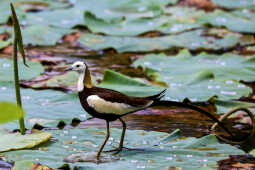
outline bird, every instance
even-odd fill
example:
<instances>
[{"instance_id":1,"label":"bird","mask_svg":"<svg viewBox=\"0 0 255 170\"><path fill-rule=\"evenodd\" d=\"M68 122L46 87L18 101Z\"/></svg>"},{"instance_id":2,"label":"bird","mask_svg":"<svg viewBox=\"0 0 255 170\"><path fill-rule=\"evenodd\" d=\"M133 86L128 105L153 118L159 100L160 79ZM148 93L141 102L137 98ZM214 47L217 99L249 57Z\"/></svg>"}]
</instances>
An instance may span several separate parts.
<instances>
[{"instance_id":1,"label":"bird","mask_svg":"<svg viewBox=\"0 0 255 170\"><path fill-rule=\"evenodd\" d=\"M155 106L177 106L184 107L195 110L199 112L203 113L215 121L226 131L232 136L232 133L216 118L208 112L203 110L196 106L186 103L171 101L161 100L165 95L166 89L156 94L151 96L139 97L129 96L123 93L110 89L105 88L97 87L92 84L91 75L89 67L86 62L80 61L76 61L68 68L64 71L76 71L79 75L77 85L77 89L80 102L85 111L92 116L106 121L106 134L105 139L103 143L98 151L96 155L96 159L98 162L102 151L110 136L110 131L109 122L114 121L118 119L122 124L122 132L120 142L118 148L109 151L109 152L114 151L118 152L122 151L123 145L126 129L126 123L121 117L125 115L129 114Z\"/></svg>"}]
</instances>

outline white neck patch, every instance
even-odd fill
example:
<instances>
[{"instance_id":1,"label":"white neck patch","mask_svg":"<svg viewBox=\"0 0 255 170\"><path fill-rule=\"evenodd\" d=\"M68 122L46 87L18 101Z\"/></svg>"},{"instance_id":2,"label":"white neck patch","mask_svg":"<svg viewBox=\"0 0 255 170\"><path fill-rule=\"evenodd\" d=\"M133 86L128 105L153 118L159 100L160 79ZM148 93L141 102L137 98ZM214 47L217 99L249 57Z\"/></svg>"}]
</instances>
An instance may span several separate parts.
<instances>
[{"instance_id":1,"label":"white neck patch","mask_svg":"<svg viewBox=\"0 0 255 170\"><path fill-rule=\"evenodd\" d=\"M79 92L83 91L84 87L84 80L85 72L83 72L85 71L81 72L78 79L77 88L78 92Z\"/></svg>"}]
</instances>

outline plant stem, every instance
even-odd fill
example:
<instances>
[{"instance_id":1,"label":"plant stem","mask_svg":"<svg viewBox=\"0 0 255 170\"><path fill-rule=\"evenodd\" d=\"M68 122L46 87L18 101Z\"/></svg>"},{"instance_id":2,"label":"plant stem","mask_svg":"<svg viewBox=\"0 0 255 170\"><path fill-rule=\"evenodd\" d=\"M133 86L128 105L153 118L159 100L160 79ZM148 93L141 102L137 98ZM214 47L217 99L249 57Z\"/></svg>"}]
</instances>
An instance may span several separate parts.
<instances>
[{"instance_id":1,"label":"plant stem","mask_svg":"<svg viewBox=\"0 0 255 170\"><path fill-rule=\"evenodd\" d=\"M13 65L14 71L14 80L15 84L16 98L17 104L21 109L22 107L22 105L20 91L19 80L18 67L17 50L17 39L16 35L14 35L14 39L13 52L13 61L14 67ZM21 110L21 115L19 121L20 128L20 132L23 136L25 134L25 130L24 115L22 111Z\"/></svg>"}]
</instances>

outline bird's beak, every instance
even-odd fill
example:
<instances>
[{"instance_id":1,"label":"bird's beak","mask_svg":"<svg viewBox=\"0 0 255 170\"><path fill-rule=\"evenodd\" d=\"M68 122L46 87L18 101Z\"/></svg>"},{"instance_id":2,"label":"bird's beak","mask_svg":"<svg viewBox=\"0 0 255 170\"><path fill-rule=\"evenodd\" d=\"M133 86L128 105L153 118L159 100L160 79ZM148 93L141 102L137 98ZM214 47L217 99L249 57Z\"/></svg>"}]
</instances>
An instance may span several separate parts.
<instances>
[{"instance_id":1,"label":"bird's beak","mask_svg":"<svg viewBox=\"0 0 255 170\"><path fill-rule=\"evenodd\" d=\"M73 68L71 67L69 67L65 69L64 72L72 71Z\"/></svg>"}]
</instances>

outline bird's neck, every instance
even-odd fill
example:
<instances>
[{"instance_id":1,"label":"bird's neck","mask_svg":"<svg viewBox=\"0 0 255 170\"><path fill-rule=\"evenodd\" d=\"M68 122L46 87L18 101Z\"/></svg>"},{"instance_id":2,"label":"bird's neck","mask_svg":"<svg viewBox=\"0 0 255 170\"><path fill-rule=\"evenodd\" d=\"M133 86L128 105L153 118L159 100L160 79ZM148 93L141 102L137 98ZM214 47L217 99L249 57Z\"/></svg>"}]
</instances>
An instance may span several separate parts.
<instances>
[{"instance_id":1,"label":"bird's neck","mask_svg":"<svg viewBox=\"0 0 255 170\"><path fill-rule=\"evenodd\" d=\"M92 88L92 82L90 72L87 66L86 69L86 70L79 73L79 75L77 87L78 92L80 92L84 90L84 87L88 88Z\"/></svg>"}]
</instances>

